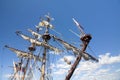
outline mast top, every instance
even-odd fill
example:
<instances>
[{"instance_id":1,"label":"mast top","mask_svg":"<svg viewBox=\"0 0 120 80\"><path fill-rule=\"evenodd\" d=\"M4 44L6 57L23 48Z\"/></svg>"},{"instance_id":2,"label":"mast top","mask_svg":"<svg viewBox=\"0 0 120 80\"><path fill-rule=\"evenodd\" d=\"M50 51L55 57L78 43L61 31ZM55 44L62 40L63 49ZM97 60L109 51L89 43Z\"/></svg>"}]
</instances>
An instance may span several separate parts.
<instances>
[{"instance_id":1,"label":"mast top","mask_svg":"<svg viewBox=\"0 0 120 80\"><path fill-rule=\"evenodd\" d=\"M82 26L73 18L72 18L74 22L79 29L82 34L82 36L86 34L85 33Z\"/></svg>"},{"instance_id":2,"label":"mast top","mask_svg":"<svg viewBox=\"0 0 120 80\"><path fill-rule=\"evenodd\" d=\"M41 27L45 27L46 29L46 31L47 33L49 28L52 29L55 27L49 22L52 20L54 20L54 18L51 18L49 14L47 15L45 15L45 19L43 18L41 18L41 23L40 21L37 27L36 25L37 31L38 33Z\"/></svg>"}]
</instances>

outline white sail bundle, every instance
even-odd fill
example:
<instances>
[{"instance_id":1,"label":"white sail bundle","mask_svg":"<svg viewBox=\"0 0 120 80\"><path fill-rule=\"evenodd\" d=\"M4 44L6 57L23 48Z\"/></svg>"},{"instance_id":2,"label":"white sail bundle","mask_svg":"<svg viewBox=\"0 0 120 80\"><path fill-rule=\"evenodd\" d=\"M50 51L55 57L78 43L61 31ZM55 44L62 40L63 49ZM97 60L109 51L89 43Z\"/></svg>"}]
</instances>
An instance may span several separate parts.
<instances>
[{"instance_id":1,"label":"white sail bundle","mask_svg":"<svg viewBox=\"0 0 120 80\"><path fill-rule=\"evenodd\" d=\"M54 36L53 37L53 38L63 44L66 49L68 50L72 50L75 55L82 55L82 57L86 60L93 60L97 62L98 62L98 60L89 54L85 52L82 52L81 50L74 46L66 42L61 39Z\"/></svg>"},{"instance_id":2,"label":"white sail bundle","mask_svg":"<svg viewBox=\"0 0 120 80\"><path fill-rule=\"evenodd\" d=\"M41 27L45 27L53 29L55 27L47 21L46 20L42 20L44 21L40 22L38 26Z\"/></svg>"},{"instance_id":3,"label":"white sail bundle","mask_svg":"<svg viewBox=\"0 0 120 80\"><path fill-rule=\"evenodd\" d=\"M42 61L42 58L38 56L31 53L26 52L13 48L6 45L5 47L12 51L18 55L18 57L30 58L31 59Z\"/></svg>"},{"instance_id":4,"label":"white sail bundle","mask_svg":"<svg viewBox=\"0 0 120 80\"><path fill-rule=\"evenodd\" d=\"M36 45L37 46L42 46L47 48L51 50L56 52L57 53L62 52L62 50L59 50L59 49L48 44L44 42L39 41L35 39L34 39L22 34L23 33L16 33L24 39L27 40L32 43Z\"/></svg>"},{"instance_id":5,"label":"white sail bundle","mask_svg":"<svg viewBox=\"0 0 120 80\"><path fill-rule=\"evenodd\" d=\"M75 55L81 54L81 50L70 44L66 42L61 39L56 37L57 36L53 36L53 38L63 44L66 49L68 50L72 50Z\"/></svg>"},{"instance_id":6,"label":"white sail bundle","mask_svg":"<svg viewBox=\"0 0 120 80\"><path fill-rule=\"evenodd\" d=\"M32 35L36 37L35 38L39 39L43 36L42 35L30 29L28 29L29 33L30 31Z\"/></svg>"}]
</instances>

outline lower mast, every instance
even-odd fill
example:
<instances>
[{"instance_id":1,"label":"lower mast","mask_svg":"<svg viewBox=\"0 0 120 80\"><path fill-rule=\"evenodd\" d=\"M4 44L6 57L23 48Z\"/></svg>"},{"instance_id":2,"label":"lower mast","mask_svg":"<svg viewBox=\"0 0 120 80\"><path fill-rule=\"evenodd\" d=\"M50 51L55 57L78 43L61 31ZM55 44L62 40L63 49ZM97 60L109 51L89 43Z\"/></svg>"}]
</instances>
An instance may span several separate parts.
<instances>
[{"instance_id":1,"label":"lower mast","mask_svg":"<svg viewBox=\"0 0 120 80\"><path fill-rule=\"evenodd\" d=\"M43 57L41 69L41 75L40 80L45 80L45 76L46 64L46 55L47 49L48 48L44 47ZM48 42L51 38L49 34L49 31L47 26L46 29L45 33L42 37L44 41L43 40L44 43L48 43Z\"/></svg>"},{"instance_id":2,"label":"lower mast","mask_svg":"<svg viewBox=\"0 0 120 80\"><path fill-rule=\"evenodd\" d=\"M41 71L41 75L40 80L45 80L45 69L46 65L45 67L46 63L46 50L48 49L44 48L43 58L42 63Z\"/></svg>"},{"instance_id":3,"label":"lower mast","mask_svg":"<svg viewBox=\"0 0 120 80\"><path fill-rule=\"evenodd\" d=\"M91 39L92 38L91 35L86 34L86 35L80 38L82 41L83 42L83 46L81 51L77 57L74 63L69 71L68 75L66 76L65 80L70 80L70 79L72 76L76 68L80 61L82 57L82 55L80 53L85 51L87 47L87 46L89 43L89 42ZM82 54L84 54L83 52Z\"/></svg>"},{"instance_id":4,"label":"lower mast","mask_svg":"<svg viewBox=\"0 0 120 80\"><path fill-rule=\"evenodd\" d=\"M27 61L25 68L25 70L23 74L22 80L25 80L27 70L30 60L30 58L28 58ZM30 47L28 47L30 53L28 54L33 54L34 50L35 52L35 47L33 43Z\"/></svg>"}]
</instances>

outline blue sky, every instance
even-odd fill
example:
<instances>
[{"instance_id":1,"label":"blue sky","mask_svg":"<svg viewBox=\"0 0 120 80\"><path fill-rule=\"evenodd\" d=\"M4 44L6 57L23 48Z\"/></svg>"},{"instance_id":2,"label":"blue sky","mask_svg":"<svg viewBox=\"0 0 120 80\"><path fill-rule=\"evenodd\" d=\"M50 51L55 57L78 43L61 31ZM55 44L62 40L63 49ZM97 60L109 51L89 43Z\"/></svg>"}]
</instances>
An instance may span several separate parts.
<instances>
[{"instance_id":1,"label":"blue sky","mask_svg":"<svg viewBox=\"0 0 120 80\"><path fill-rule=\"evenodd\" d=\"M54 19L56 19L51 23L55 26L55 30L61 33L64 40L70 42L74 42L78 43L77 46L79 46L80 42L78 37L69 31L69 29L71 29L77 33L79 34L80 33L78 29L75 25L72 20L73 16L84 28L86 33L88 33L92 34L93 38L90 43L91 48L94 50L95 54L90 53L93 55L97 55L97 57L101 59L99 56L102 55L108 56L108 52L109 54L110 52L108 61L109 60L111 56L115 58L114 65L113 67L117 69L120 65L120 45L119 43L120 39L119 34L120 36L120 30L119 32L120 26L120 0L99 0L101 1L95 0L65 0L67 1L63 0L58 1L54 0L50 1L51 0L0 0L0 29L0 63L1 67L0 70L0 80L5 80L5 76L1 76L1 74L5 75L6 73L10 71L10 69L8 69L8 66L12 65L12 60L14 59L15 60L16 59L16 55L4 48L4 45L7 44L13 47L19 48L23 50L26 50L25 46L26 47L28 43L24 43L26 42L20 38L14 33L16 30L20 30L26 33L27 29L30 28L34 29L35 25L37 25L38 24L40 20L40 16L43 16L49 12ZM107 68L112 71L112 68L108 66L113 65L112 61L110 65L105 64L105 66L99 67L101 69L107 66ZM101 70L102 71L108 70L104 68L105 70ZM120 75L120 71L118 69L118 71ZM106 76L108 77L106 71ZM115 79L113 80L117 80L119 79ZM88 75L83 75L86 76Z\"/></svg>"}]
</instances>

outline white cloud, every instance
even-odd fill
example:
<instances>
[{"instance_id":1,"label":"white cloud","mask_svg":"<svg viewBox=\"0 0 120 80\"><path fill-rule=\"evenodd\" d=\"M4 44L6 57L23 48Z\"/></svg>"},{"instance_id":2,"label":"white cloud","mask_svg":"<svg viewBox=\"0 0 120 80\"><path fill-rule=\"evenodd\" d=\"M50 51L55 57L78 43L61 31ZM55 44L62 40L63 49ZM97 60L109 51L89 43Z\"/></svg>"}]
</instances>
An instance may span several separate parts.
<instances>
[{"instance_id":1,"label":"white cloud","mask_svg":"<svg viewBox=\"0 0 120 80\"><path fill-rule=\"evenodd\" d=\"M64 58L66 58L70 61L74 61L75 59L75 57L74 56L66 55L68 56L64 56L64 57L59 59L58 62L64 62Z\"/></svg>"},{"instance_id":2,"label":"white cloud","mask_svg":"<svg viewBox=\"0 0 120 80\"><path fill-rule=\"evenodd\" d=\"M62 64L58 64L54 67L60 69L65 69L70 68L70 65L68 65L64 63Z\"/></svg>"},{"instance_id":3,"label":"white cloud","mask_svg":"<svg viewBox=\"0 0 120 80\"><path fill-rule=\"evenodd\" d=\"M100 55L99 57L99 61L98 63L89 61L81 61L78 66L75 72L74 71L74 75L73 75L71 80L96 80L94 79L99 80L120 80L120 68L118 68L118 66L112 64L117 63L119 64L120 62L120 55L116 56L111 56L110 53L106 53L105 55ZM50 69L51 68L53 73L50 75L54 75L53 76L57 78L55 79L54 77L54 80L64 80L66 75L67 75L68 71L71 67L71 65L68 65L68 64L64 62L64 58L66 58L71 61L74 61L75 59L75 57L73 56L64 56L64 57L57 60L56 63L53 64L52 62ZM3 77L7 77L7 78L11 76L12 75L6 75ZM113 69L114 67L114 71Z\"/></svg>"},{"instance_id":4,"label":"white cloud","mask_svg":"<svg viewBox=\"0 0 120 80\"><path fill-rule=\"evenodd\" d=\"M106 74L110 71L109 67L108 69L100 69L96 72L94 73L97 75Z\"/></svg>"},{"instance_id":5,"label":"white cloud","mask_svg":"<svg viewBox=\"0 0 120 80\"><path fill-rule=\"evenodd\" d=\"M110 56L110 53L106 53L105 55L100 55L99 58L100 56L99 62L100 60L100 64L109 64L116 63L120 62L120 55L116 56Z\"/></svg>"},{"instance_id":6,"label":"white cloud","mask_svg":"<svg viewBox=\"0 0 120 80\"><path fill-rule=\"evenodd\" d=\"M62 75L66 73L68 71L65 69L60 69L57 71L53 73L57 75Z\"/></svg>"},{"instance_id":7,"label":"white cloud","mask_svg":"<svg viewBox=\"0 0 120 80\"><path fill-rule=\"evenodd\" d=\"M114 69L112 69L112 68L113 65L114 66L114 65L111 64L116 63L118 63L119 65L120 61L120 55L116 56L110 56L110 53L106 53L105 55L100 55L99 57L99 61L98 63L87 61L81 61L73 75L72 80L95 80L93 79L100 80L119 80L120 78L116 72L120 74L120 69L117 68L115 68L119 70L117 70L112 73L109 72ZM63 58L62 58L58 60L54 66L54 72L55 70L54 75L62 75L60 76L67 74L67 73L71 66L66 64L67 63L65 63ZM71 61L75 60L75 58L71 56L64 56L67 58ZM110 66L108 67L104 67L107 65L108 66ZM112 76L116 76L117 77L112 77ZM111 65L111 66L108 65Z\"/></svg>"},{"instance_id":8,"label":"white cloud","mask_svg":"<svg viewBox=\"0 0 120 80\"><path fill-rule=\"evenodd\" d=\"M95 63L88 61L84 62L81 62L79 67L77 68L80 70L91 70L96 69L101 66L99 63Z\"/></svg>"},{"instance_id":9,"label":"white cloud","mask_svg":"<svg viewBox=\"0 0 120 80\"><path fill-rule=\"evenodd\" d=\"M117 69L116 72L120 72L120 69Z\"/></svg>"}]
</instances>

